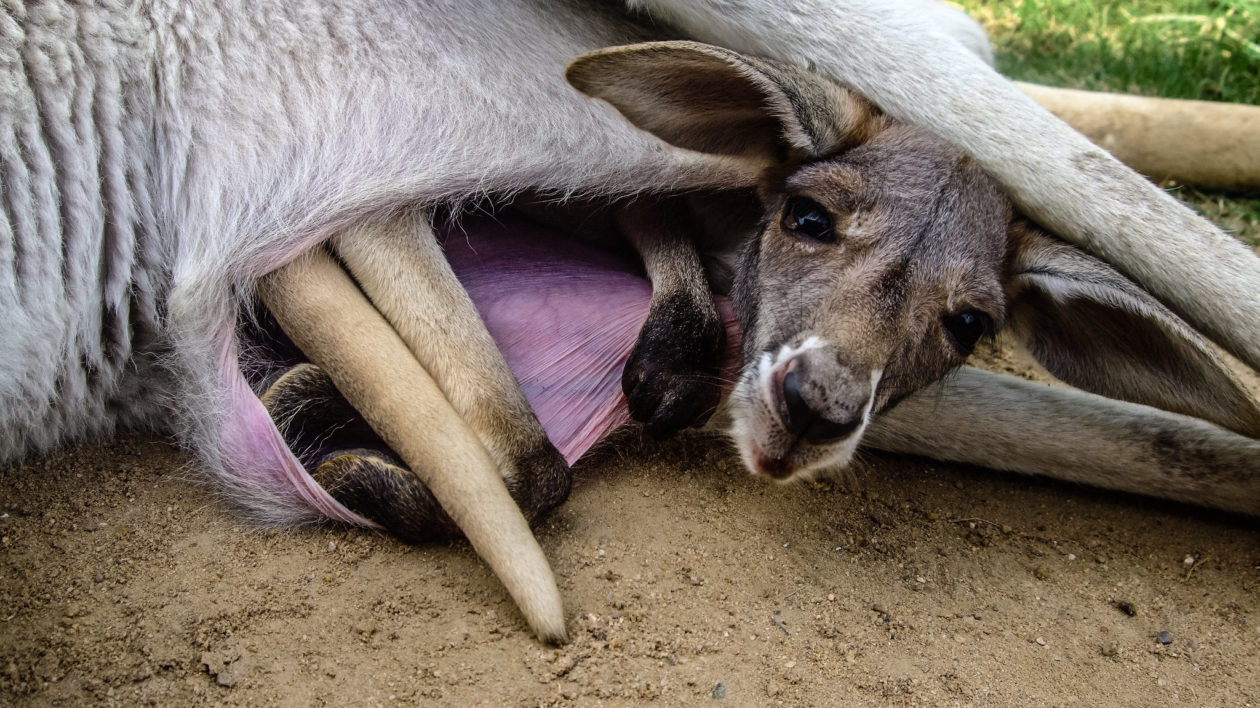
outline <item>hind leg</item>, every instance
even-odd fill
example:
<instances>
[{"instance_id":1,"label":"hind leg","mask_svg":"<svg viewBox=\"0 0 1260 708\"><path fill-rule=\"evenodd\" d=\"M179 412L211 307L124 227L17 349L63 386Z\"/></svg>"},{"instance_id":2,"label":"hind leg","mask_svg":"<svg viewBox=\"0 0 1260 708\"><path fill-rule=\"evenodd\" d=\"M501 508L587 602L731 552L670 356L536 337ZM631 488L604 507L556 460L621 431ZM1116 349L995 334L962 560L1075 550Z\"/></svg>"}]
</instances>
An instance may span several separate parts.
<instances>
[{"instance_id":1,"label":"hind leg","mask_svg":"<svg viewBox=\"0 0 1260 708\"><path fill-rule=\"evenodd\" d=\"M257 290L278 323L298 348L329 374L337 389L431 492L507 588L536 634L545 641L559 641L565 636L563 610L552 572L517 504L508 493L494 463L475 434L448 401L443 390L351 278L327 253L318 249L305 254L260 280Z\"/></svg>"},{"instance_id":2,"label":"hind leg","mask_svg":"<svg viewBox=\"0 0 1260 708\"><path fill-rule=\"evenodd\" d=\"M285 440L317 482L340 503L355 512L379 524L404 541L414 543L440 538L458 537L460 530L423 483L371 428L361 414L342 396L328 374L313 364L302 363L284 373L261 397L269 416L275 421Z\"/></svg>"},{"instance_id":3,"label":"hind leg","mask_svg":"<svg viewBox=\"0 0 1260 708\"><path fill-rule=\"evenodd\" d=\"M566 500L572 480L567 463L551 443L469 297L451 269L437 241L427 211L407 210L378 221L370 221L333 237L333 246L361 288L441 388L448 401L475 433L496 464L504 480L527 517L533 519Z\"/></svg>"},{"instance_id":4,"label":"hind leg","mask_svg":"<svg viewBox=\"0 0 1260 708\"><path fill-rule=\"evenodd\" d=\"M1067 388L1031 382L1008 375L964 367L937 386L914 394L873 422L866 438L869 447L1031 474L1254 515L1260 513L1260 441L1238 435L1202 420Z\"/></svg>"}]
</instances>

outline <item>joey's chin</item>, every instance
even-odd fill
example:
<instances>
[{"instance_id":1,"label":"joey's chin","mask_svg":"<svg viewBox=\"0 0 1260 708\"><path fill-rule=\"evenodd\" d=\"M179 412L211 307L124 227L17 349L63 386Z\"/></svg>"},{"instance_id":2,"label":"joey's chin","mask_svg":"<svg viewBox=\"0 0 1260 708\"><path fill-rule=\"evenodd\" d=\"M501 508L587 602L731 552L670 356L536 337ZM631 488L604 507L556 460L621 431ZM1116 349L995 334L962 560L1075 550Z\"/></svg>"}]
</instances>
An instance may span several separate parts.
<instances>
[{"instance_id":1,"label":"joey's chin","mask_svg":"<svg viewBox=\"0 0 1260 708\"><path fill-rule=\"evenodd\" d=\"M850 465L865 428L864 424L844 440L824 445L811 444L802 440L796 440L784 447L775 445L773 438L781 438L781 435L770 435L771 441L757 435L755 431L759 426L747 416L747 411L733 411L730 434L745 467L753 476L762 476L779 483L811 481L822 472L844 469Z\"/></svg>"}]
</instances>

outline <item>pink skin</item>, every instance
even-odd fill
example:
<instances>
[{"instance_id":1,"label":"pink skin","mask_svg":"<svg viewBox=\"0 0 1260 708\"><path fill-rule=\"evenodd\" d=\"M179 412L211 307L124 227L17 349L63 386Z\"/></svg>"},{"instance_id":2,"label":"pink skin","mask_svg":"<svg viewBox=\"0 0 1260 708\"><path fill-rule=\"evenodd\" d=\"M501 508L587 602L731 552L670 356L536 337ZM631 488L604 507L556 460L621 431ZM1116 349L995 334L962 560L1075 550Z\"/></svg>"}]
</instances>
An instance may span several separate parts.
<instances>
[{"instance_id":1,"label":"pink skin","mask_svg":"<svg viewBox=\"0 0 1260 708\"><path fill-rule=\"evenodd\" d=\"M780 364L773 369L767 383L760 392L764 405L776 412L771 418L774 424L781 425L781 421L786 419L787 406L783 399L783 386L786 375L798 367L800 361L794 358L784 364ZM786 479L796 472L793 466L784 459L770 457L756 441L750 437L752 459L753 463L752 468L754 474L765 474L779 480Z\"/></svg>"},{"instance_id":2,"label":"pink skin","mask_svg":"<svg viewBox=\"0 0 1260 708\"><path fill-rule=\"evenodd\" d=\"M558 237L522 219L468 222L449 234L444 245L449 262L469 293L552 442L571 464L603 437L630 419L619 379L650 308L651 286L635 265L590 245ZM724 299L719 304L736 344L739 331ZM738 346L730 346L725 379L731 380Z\"/></svg>"},{"instance_id":3,"label":"pink skin","mask_svg":"<svg viewBox=\"0 0 1260 708\"><path fill-rule=\"evenodd\" d=\"M571 464L605 436L630 420L620 382L621 374L650 308L651 286L635 264L586 244L557 236L523 219L503 216L493 219L468 219L442 234L448 259L475 304L553 444ZM219 372L230 410L223 423L223 463L242 489L277 499L277 503L312 509L327 519L374 528L375 524L346 509L319 486L293 455L238 369L236 337L227 332L216 340L222 343ZM728 328L728 342L724 379L733 380L738 363L739 328L725 299L718 302Z\"/></svg>"}]
</instances>

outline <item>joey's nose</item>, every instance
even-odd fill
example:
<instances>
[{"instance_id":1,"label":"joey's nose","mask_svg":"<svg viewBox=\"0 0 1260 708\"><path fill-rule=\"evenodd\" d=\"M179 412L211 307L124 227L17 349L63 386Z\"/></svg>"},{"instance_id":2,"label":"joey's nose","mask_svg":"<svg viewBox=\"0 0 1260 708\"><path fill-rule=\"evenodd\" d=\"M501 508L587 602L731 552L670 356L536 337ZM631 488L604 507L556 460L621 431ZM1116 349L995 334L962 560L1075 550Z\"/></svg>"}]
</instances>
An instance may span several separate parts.
<instances>
[{"instance_id":1,"label":"joey's nose","mask_svg":"<svg viewBox=\"0 0 1260 708\"><path fill-rule=\"evenodd\" d=\"M846 438L859 426L861 415L855 415L850 419L840 422L832 420L810 407L803 397L800 390L801 383L797 369L787 373L783 378L782 391L785 408L784 424L790 432L811 444L825 444Z\"/></svg>"}]
</instances>

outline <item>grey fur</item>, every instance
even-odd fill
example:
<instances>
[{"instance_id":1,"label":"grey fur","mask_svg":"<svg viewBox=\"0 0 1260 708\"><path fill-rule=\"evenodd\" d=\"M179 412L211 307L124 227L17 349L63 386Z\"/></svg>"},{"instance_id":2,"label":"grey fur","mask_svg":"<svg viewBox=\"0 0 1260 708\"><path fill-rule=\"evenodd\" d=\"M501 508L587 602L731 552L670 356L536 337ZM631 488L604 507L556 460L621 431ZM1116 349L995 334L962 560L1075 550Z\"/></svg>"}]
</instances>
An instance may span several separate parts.
<instances>
[{"instance_id":1,"label":"grey fur","mask_svg":"<svg viewBox=\"0 0 1260 708\"><path fill-rule=\"evenodd\" d=\"M874 448L1033 474L1041 474L1068 481L1255 515L1260 514L1260 476L1257 472L1260 441L1229 432L1204 421L1070 389L965 367L938 385L913 396L872 424L866 442Z\"/></svg>"}]
</instances>

